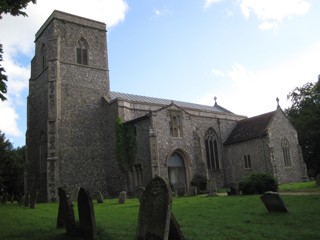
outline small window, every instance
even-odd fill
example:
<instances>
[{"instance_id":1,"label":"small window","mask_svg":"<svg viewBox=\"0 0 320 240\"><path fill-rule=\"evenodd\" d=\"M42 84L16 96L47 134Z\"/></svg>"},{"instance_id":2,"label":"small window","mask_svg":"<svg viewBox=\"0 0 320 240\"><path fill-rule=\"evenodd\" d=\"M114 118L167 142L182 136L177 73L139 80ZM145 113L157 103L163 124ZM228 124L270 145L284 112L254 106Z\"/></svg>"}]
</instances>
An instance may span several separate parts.
<instances>
[{"instance_id":1,"label":"small window","mask_svg":"<svg viewBox=\"0 0 320 240\"><path fill-rule=\"evenodd\" d=\"M84 65L88 65L88 45L85 39L81 38L78 42L78 44L76 50L76 55L77 63L80 64Z\"/></svg>"},{"instance_id":2,"label":"small window","mask_svg":"<svg viewBox=\"0 0 320 240\"><path fill-rule=\"evenodd\" d=\"M207 131L205 141L205 145L207 161L207 165L208 169L220 169L220 164L218 150L218 144L216 135L212 127Z\"/></svg>"},{"instance_id":3,"label":"small window","mask_svg":"<svg viewBox=\"0 0 320 240\"><path fill-rule=\"evenodd\" d=\"M170 135L173 137L181 137L182 135L182 131L181 116L181 112L174 111L170 111L170 130Z\"/></svg>"},{"instance_id":4,"label":"small window","mask_svg":"<svg viewBox=\"0 0 320 240\"><path fill-rule=\"evenodd\" d=\"M287 139L288 138L283 138L281 142L282 152L283 150L284 165L287 166L291 166L291 161L290 148L289 143Z\"/></svg>"},{"instance_id":5,"label":"small window","mask_svg":"<svg viewBox=\"0 0 320 240\"><path fill-rule=\"evenodd\" d=\"M245 155L244 156L244 163L245 169L251 169L251 158L249 154Z\"/></svg>"}]
</instances>

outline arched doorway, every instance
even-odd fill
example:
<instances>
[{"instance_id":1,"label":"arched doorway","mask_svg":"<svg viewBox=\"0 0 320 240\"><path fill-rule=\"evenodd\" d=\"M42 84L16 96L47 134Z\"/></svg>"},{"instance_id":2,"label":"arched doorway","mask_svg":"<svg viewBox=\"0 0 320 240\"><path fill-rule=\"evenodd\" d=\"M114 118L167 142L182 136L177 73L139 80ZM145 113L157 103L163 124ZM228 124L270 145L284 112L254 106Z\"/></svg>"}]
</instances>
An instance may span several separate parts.
<instances>
[{"instance_id":1,"label":"arched doorway","mask_svg":"<svg viewBox=\"0 0 320 240\"><path fill-rule=\"evenodd\" d=\"M186 181L186 171L183 158L178 152L174 152L169 158L167 163L169 180L170 182L173 186L176 191L185 191L187 190Z\"/></svg>"}]
</instances>

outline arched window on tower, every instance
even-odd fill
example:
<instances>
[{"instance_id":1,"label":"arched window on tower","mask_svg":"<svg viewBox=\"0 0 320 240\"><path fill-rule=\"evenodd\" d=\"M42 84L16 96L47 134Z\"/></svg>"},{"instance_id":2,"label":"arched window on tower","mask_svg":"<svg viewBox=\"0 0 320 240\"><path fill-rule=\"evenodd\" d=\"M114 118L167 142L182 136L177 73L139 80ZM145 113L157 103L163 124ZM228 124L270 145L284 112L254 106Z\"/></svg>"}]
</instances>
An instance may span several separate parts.
<instances>
[{"instance_id":1,"label":"arched window on tower","mask_svg":"<svg viewBox=\"0 0 320 240\"><path fill-rule=\"evenodd\" d=\"M207 160L207 165L208 169L214 169L216 170L221 168L220 165L218 150L218 144L216 135L213 129L214 128L209 128L206 134L205 141L206 156Z\"/></svg>"},{"instance_id":2,"label":"arched window on tower","mask_svg":"<svg viewBox=\"0 0 320 240\"><path fill-rule=\"evenodd\" d=\"M76 59L78 64L87 65L88 65L88 45L85 39L83 38L81 38L78 42L76 49Z\"/></svg>"},{"instance_id":3,"label":"arched window on tower","mask_svg":"<svg viewBox=\"0 0 320 240\"><path fill-rule=\"evenodd\" d=\"M288 142L287 138L283 137L281 141L281 145L283 153L284 161L285 166L291 166L291 160L290 149L289 142Z\"/></svg>"}]
</instances>

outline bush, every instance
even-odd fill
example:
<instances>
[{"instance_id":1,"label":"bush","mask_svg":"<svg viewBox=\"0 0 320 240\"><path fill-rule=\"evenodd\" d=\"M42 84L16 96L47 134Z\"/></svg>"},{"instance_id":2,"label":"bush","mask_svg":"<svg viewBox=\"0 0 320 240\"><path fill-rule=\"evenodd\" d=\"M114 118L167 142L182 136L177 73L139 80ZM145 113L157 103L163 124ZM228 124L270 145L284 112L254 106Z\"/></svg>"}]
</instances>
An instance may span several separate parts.
<instances>
[{"instance_id":1,"label":"bush","mask_svg":"<svg viewBox=\"0 0 320 240\"><path fill-rule=\"evenodd\" d=\"M269 191L273 191L277 192L278 190L278 183L276 179L272 176L268 174L258 173L254 173L256 174L252 174L249 176L244 178L239 184L239 190L243 192L241 193L245 195L252 194L262 194L265 192Z\"/></svg>"},{"instance_id":2,"label":"bush","mask_svg":"<svg viewBox=\"0 0 320 240\"><path fill-rule=\"evenodd\" d=\"M202 191L206 191L207 177L202 175L194 175L192 180L191 183L192 186L196 186L199 193Z\"/></svg>"}]
</instances>

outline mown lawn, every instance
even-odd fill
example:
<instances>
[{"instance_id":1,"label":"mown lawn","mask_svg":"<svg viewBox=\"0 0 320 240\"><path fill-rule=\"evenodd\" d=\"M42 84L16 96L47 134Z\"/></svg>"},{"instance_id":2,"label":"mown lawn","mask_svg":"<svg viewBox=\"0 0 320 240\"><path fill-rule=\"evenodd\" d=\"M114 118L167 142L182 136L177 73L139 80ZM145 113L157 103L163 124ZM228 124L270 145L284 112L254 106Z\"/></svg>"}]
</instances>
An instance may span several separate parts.
<instances>
[{"instance_id":1,"label":"mown lawn","mask_svg":"<svg viewBox=\"0 0 320 240\"><path fill-rule=\"evenodd\" d=\"M186 239L221 239L228 240L239 239L243 240L248 239L319 239L320 233L320 195L302 196L282 196L290 213L268 213L261 201L259 195L247 196L236 196L230 197L224 196L210 197L204 196L174 198L172 210L180 225ZM56 229L56 222L58 207L58 203L37 204L36 209L22 208L15 203L10 204L0 205L0 239L11 240L35 240L40 239L51 240L76 240L76 238L70 238L65 235L65 231ZM117 204L117 199L106 199L104 204L94 204L96 220L99 235L97 239L134 239L139 207L138 199L128 199L124 205Z\"/></svg>"}]
</instances>

